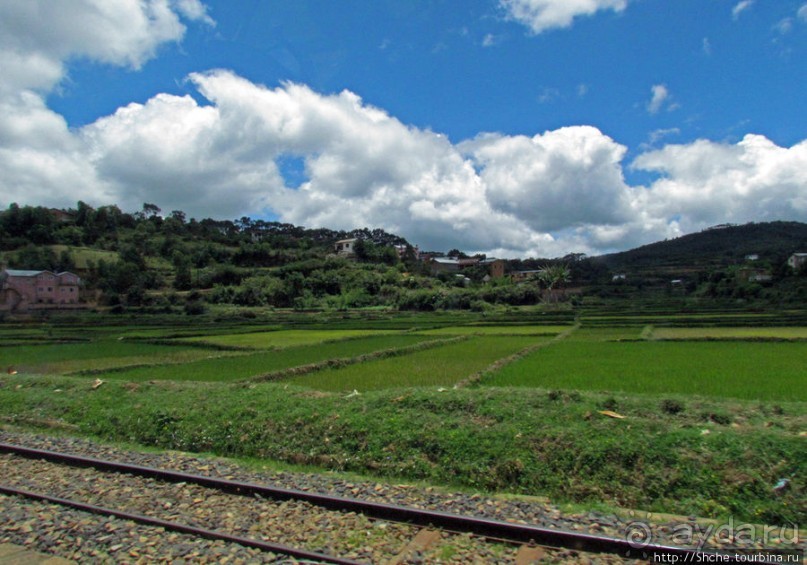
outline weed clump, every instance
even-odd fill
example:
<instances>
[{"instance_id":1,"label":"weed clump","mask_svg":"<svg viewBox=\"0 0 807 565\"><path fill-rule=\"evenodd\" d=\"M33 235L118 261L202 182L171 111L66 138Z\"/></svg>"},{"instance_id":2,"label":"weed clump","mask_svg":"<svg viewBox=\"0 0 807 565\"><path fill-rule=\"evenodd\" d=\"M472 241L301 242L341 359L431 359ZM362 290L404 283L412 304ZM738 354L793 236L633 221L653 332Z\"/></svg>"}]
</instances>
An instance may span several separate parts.
<instances>
[{"instance_id":1,"label":"weed clump","mask_svg":"<svg viewBox=\"0 0 807 565\"><path fill-rule=\"evenodd\" d=\"M600 407L604 410L616 411L619 407L618 401L613 397L609 397L600 402Z\"/></svg>"},{"instance_id":2,"label":"weed clump","mask_svg":"<svg viewBox=\"0 0 807 565\"><path fill-rule=\"evenodd\" d=\"M712 422L721 425L726 426L732 423L731 417L725 413L715 412L706 411L701 413L701 418L705 421Z\"/></svg>"},{"instance_id":3,"label":"weed clump","mask_svg":"<svg viewBox=\"0 0 807 565\"><path fill-rule=\"evenodd\" d=\"M674 399L663 399L660 404L661 410L666 414L672 415L676 415L682 413L685 409L684 403L678 400Z\"/></svg>"},{"instance_id":4,"label":"weed clump","mask_svg":"<svg viewBox=\"0 0 807 565\"><path fill-rule=\"evenodd\" d=\"M571 402L575 403L580 402L582 398L580 393L577 391L571 390L573 391L550 390L547 395L549 400L553 402L562 402L567 403Z\"/></svg>"}]
</instances>

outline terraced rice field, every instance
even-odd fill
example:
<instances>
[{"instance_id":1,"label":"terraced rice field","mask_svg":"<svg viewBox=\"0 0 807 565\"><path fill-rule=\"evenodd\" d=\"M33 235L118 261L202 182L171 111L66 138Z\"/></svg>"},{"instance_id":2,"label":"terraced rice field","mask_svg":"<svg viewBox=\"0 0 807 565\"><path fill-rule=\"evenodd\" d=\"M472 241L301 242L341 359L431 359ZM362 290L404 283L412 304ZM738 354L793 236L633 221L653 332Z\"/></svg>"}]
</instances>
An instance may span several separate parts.
<instances>
[{"instance_id":1,"label":"terraced rice field","mask_svg":"<svg viewBox=\"0 0 807 565\"><path fill-rule=\"evenodd\" d=\"M807 327L701 327L691 328L658 328L653 330L651 336L656 339L674 339L681 340L704 339L760 339L807 340Z\"/></svg>"},{"instance_id":2,"label":"terraced rice field","mask_svg":"<svg viewBox=\"0 0 807 565\"><path fill-rule=\"evenodd\" d=\"M558 325L503 325L495 326L468 325L464 326L452 326L422 331L418 332L428 335L534 335L540 336L549 335L557 335L572 328L572 326Z\"/></svg>"},{"instance_id":3,"label":"terraced rice field","mask_svg":"<svg viewBox=\"0 0 807 565\"><path fill-rule=\"evenodd\" d=\"M358 314L289 313L254 321L176 318L168 322L111 318L108 325L60 326L21 324L0 329L0 425L60 430L167 449L197 451L363 473L502 492L538 495L578 504L599 504L716 518L733 517L762 525L804 522L805 431L807 332L794 317L767 324L749 314L750 325L735 316L706 319L629 315L607 322L582 316L546 317L527 310L520 321L512 311L496 326L487 318L437 314L358 318ZM788 476L792 485L780 493L773 488ZM558 320L557 325L540 325L545 320Z\"/></svg>"},{"instance_id":4,"label":"terraced rice field","mask_svg":"<svg viewBox=\"0 0 807 565\"><path fill-rule=\"evenodd\" d=\"M409 329L396 320L392 327L356 328L354 319L348 329L283 329L281 324L250 327L207 327L192 337L171 338L184 332L169 328L95 327L72 333L63 328L5 328L1 336L8 347L0 347L0 367L32 375L76 374L115 380L239 381L260 378L293 379L294 384L324 391L357 391L404 387L451 387L496 364L476 386L605 391L650 394L679 394L763 400L805 400L804 361L807 357L807 327L789 326L736 327L723 324L688 327L641 325L641 318L632 317L630 325L578 324L467 324L420 330L422 321L412 317ZM541 348L516 361L509 357L538 344ZM159 342L144 341L146 334ZM142 339L130 339L135 331Z\"/></svg>"},{"instance_id":5,"label":"terraced rice field","mask_svg":"<svg viewBox=\"0 0 807 565\"><path fill-rule=\"evenodd\" d=\"M361 391L405 387L418 387L422 386L449 387L486 368L497 361L550 338L529 336L508 337L478 336L460 342L399 357L373 361L315 373L297 381L300 384L321 390L336 391Z\"/></svg>"},{"instance_id":6,"label":"terraced rice field","mask_svg":"<svg viewBox=\"0 0 807 565\"><path fill-rule=\"evenodd\" d=\"M807 357L807 343L774 342L770 343L738 341L728 342L642 342L569 341L553 344L509 365L484 380L482 385L623 392L627 393L680 394L763 400L807 400L804 361Z\"/></svg>"},{"instance_id":7,"label":"terraced rice field","mask_svg":"<svg viewBox=\"0 0 807 565\"><path fill-rule=\"evenodd\" d=\"M402 333L396 330L281 330L274 331L251 333L242 333L188 338L183 341L202 343L207 343L216 345L259 349L282 348L364 337L375 335L384 335Z\"/></svg>"},{"instance_id":8,"label":"terraced rice field","mask_svg":"<svg viewBox=\"0 0 807 565\"><path fill-rule=\"evenodd\" d=\"M301 346L238 355L221 355L217 352L206 351L208 358L194 362L177 365L166 365L137 367L127 370L98 375L102 379L107 378L134 381L163 380L188 381L235 381L262 377L273 373L332 360L349 360L356 357L386 350L393 350L412 346L435 339L426 336L410 335L382 335L363 338Z\"/></svg>"},{"instance_id":9,"label":"terraced rice field","mask_svg":"<svg viewBox=\"0 0 807 565\"><path fill-rule=\"evenodd\" d=\"M169 346L138 342L129 342L106 338L85 342L47 343L40 345L27 344L0 348L0 368L12 368L20 373L49 374L61 374L75 372L113 369L126 366L146 364L179 364L192 362L211 356L211 351L197 348Z\"/></svg>"}]
</instances>

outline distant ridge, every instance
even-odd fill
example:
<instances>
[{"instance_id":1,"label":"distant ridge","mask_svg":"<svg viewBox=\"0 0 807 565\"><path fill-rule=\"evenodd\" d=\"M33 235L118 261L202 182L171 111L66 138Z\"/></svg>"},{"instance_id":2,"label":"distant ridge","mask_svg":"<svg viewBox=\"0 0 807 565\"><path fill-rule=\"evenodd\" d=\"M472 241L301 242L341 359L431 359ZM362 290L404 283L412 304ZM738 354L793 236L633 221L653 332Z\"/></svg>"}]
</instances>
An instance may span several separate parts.
<instances>
[{"instance_id":1,"label":"distant ridge","mask_svg":"<svg viewBox=\"0 0 807 565\"><path fill-rule=\"evenodd\" d=\"M758 255L760 261L779 263L795 252L807 252L807 224L789 221L776 221L761 223L750 223L742 225L721 224L699 232L642 246L631 250L597 257L595 261L602 262L611 270L642 270L652 268L677 267L689 267L693 269L722 266L743 262L747 256Z\"/></svg>"}]
</instances>

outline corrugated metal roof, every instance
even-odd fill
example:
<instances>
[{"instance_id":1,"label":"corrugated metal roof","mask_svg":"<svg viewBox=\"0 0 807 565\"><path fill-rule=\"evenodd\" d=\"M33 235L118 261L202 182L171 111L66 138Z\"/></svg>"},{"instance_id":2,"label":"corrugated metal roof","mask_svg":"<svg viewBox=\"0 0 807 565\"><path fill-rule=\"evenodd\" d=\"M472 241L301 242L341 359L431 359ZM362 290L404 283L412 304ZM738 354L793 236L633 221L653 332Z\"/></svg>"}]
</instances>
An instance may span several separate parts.
<instances>
[{"instance_id":1,"label":"corrugated metal roof","mask_svg":"<svg viewBox=\"0 0 807 565\"><path fill-rule=\"evenodd\" d=\"M5 269L3 272L9 276L24 277L34 277L38 275L43 273L47 273L53 275L57 277L61 277L65 275L71 275L77 277L79 276L74 273L66 271L55 273L51 271L47 270L29 270L9 269Z\"/></svg>"},{"instance_id":2,"label":"corrugated metal roof","mask_svg":"<svg viewBox=\"0 0 807 565\"><path fill-rule=\"evenodd\" d=\"M51 271L35 270L24 270L6 269L5 271L8 275L12 276L23 277L31 277L36 276L44 272L49 272Z\"/></svg>"}]
</instances>

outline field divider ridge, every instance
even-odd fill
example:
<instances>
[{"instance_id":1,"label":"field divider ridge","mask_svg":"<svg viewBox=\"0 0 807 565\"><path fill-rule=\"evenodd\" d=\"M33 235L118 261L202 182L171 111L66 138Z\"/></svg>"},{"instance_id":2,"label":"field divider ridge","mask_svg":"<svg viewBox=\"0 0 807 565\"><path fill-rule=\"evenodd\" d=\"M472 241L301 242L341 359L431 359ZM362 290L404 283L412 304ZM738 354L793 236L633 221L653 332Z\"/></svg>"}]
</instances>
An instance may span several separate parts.
<instances>
[{"instance_id":1,"label":"field divider ridge","mask_svg":"<svg viewBox=\"0 0 807 565\"><path fill-rule=\"evenodd\" d=\"M186 365L192 363L208 361L212 359L217 359L229 357L249 356L262 353L262 350L244 350L242 351L232 351L229 355L224 352L219 355L212 355L208 357L196 359L189 361L163 361L152 363L138 363L113 367L90 369L85 369L63 373L61 376L70 377L77 377L101 375L113 373L123 373L139 369L172 366Z\"/></svg>"},{"instance_id":2,"label":"field divider ridge","mask_svg":"<svg viewBox=\"0 0 807 565\"><path fill-rule=\"evenodd\" d=\"M481 383L485 376L495 372L508 365L523 358L536 351L553 345L567 338L582 325L577 321L572 327L558 334L550 340L531 345L511 355L497 360L480 371L473 374L454 385L454 388L464 388Z\"/></svg>"},{"instance_id":3,"label":"field divider ridge","mask_svg":"<svg viewBox=\"0 0 807 565\"><path fill-rule=\"evenodd\" d=\"M473 336L458 336L449 338L431 340L412 345L403 347L386 349L353 357L328 359L320 362L293 367L251 377L240 382L260 382L275 381L307 374L333 368L339 368L361 363L406 355L420 351L436 348L468 340Z\"/></svg>"}]
</instances>

